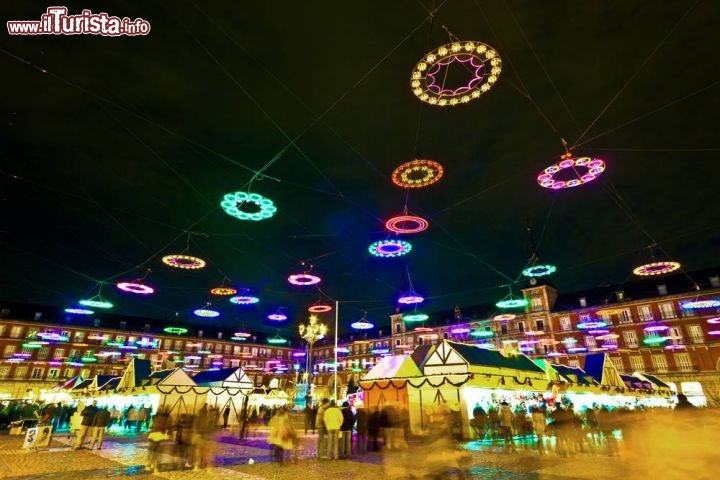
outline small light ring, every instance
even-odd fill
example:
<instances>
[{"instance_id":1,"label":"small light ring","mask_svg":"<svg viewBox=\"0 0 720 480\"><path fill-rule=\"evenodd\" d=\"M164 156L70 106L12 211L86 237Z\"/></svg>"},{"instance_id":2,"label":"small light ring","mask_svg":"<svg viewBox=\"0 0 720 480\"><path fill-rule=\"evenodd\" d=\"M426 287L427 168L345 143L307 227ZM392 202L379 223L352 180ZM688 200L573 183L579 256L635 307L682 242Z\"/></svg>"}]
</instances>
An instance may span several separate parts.
<instances>
[{"instance_id":1,"label":"small light ring","mask_svg":"<svg viewBox=\"0 0 720 480\"><path fill-rule=\"evenodd\" d=\"M633 269L633 274L640 276L652 276L670 273L679 269L681 264L677 262L667 261L663 261L659 262L655 262L642 265Z\"/></svg>"},{"instance_id":2,"label":"small light ring","mask_svg":"<svg viewBox=\"0 0 720 480\"><path fill-rule=\"evenodd\" d=\"M239 191L238 192L226 194L220 204L224 211L229 215L242 220L260 221L271 217L278 211L271 200L256 193L250 193ZM244 204L248 203L254 204L258 211L249 212L241 208Z\"/></svg>"},{"instance_id":3,"label":"small light ring","mask_svg":"<svg viewBox=\"0 0 720 480\"><path fill-rule=\"evenodd\" d=\"M191 270L204 268L206 266L206 262L202 259L192 256L176 254L168 255L162 258L162 262L169 266L176 268L185 269L189 269Z\"/></svg>"},{"instance_id":4,"label":"small light ring","mask_svg":"<svg viewBox=\"0 0 720 480\"><path fill-rule=\"evenodd\" d=\"M143 295L147 295L151 294L155 292L154 288L139 282L120 282L116 284L118 289L131 293L139 294Z\"/></svg>"},{"instance_id":5,"label":"small light ring","mask_svg":"<svg viewBox=\"0 0 720 480\"><path fill-rule=\"evenodd\" d=\"M325 304L316 304L309 307L308 310L311 313L324 313L328 312L332 310L332 306Z\"/></svg>"},{"instance_id":6,"label":"small light ring","mask_svg":"<svg viewBox=\"0 0 720 480\"><path fill-rule=\"evenodd\" d=\"M294 285L305 286L313 285L317 284L321 282L321 277L313 275L306 273L300 274L293 274L288 277L288 282Z\"/></svg>"},{"instance_id":7,"label":"small light ring","mask_svg":"<svg viewBox=\"0 0 720 480\"><path fill-rule=\"evenodd\" d=\"M392 232L400 234L412 234L421 232L427 229L429 225L429 222L421 217L408 215L401 215L389 219L385 224L386 229Z\"/></svg>"},{"instance_id":8,"label":"small light ring","mask_svg":"<svg viewBox=\"0 0 720 480\"><path fill-rule=\"evenodd\" d=\"M376 241L367 248L371 255L378 257L388 258L402 256L408 254L412 249L412 245L408 242L400 240L384 240L380 241Z\"/></svg>"},{"instance_id":9,"label":"small light ring","mask_svg":"<svg viewBox=\"0 0 720 480\"><path fill-rule=\"evenodd\" d=\"M229 287L217 287L211 289L210 292L212 295L221 296L229 296L234 295L237 293L237 289Z\"/></svg>"},{"instance_id":10,"label":"small light ring","mask_svg":"<svg viewBox=\"0 0 720 480\"><path fill-rule=\"evenodd\" d=\"M416 160L405 163L396 168L393 172L391 178L394 184L402 188L422 188L436 183L443 176L444 170L440 164L431 160L424 159L420 160Z\"/></svg>"},{"instance_id":11,"label":"small light ring","mask_svg":"<svg viewBox=\"0 0 720 480\"><path fill-rule=\"evenodd\" d=\"M605 162L601 159L586 157L581 157L577 158L568 158L543 170L537 177L537 181L540 186L551 189L556 190L576 187L594 180L605 170ZM578 172L578 178L565 181L555 179L557 173L564 169L579 167L588 171L580 175Z\"/></svg>"},{"instance_id":12,"label":"small light ring","mask_svg":"<svg viewBox=\"0 0 720 480\"><path fill-rule=\"evenodd\" d=\"M238 296L234 296L229 299L230 303L241 305L246 305L255 304L259 302L259 298L254 296L246 295L240 295Z\"/></svg>"},{"instance_id":13,"label":"small light ring","mask_svg":"<svg viewBox=\"0 0 720 480\"><path fill-rule=\"evenodd\" d=\"M538 277L550 275L558 269L553 265L536 265L527 268L522 271L522 274L527 277Z\"/></svg>"}]
</instances>

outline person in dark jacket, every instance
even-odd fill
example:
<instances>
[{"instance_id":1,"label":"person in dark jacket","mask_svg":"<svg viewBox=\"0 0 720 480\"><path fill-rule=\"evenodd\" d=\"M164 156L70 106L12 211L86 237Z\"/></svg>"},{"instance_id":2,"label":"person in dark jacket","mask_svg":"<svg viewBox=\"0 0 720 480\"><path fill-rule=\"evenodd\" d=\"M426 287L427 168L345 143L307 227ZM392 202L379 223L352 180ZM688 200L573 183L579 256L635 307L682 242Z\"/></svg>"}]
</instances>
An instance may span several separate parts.
<instances>
[{"instance_id":1,"label":"person in dark jacket","mask_svg":"<svg viewBox=\"0 0 720 480\"><path fill-rule=\"evenodd\" d=\"M78 450L82 448L87 436L88 430L91 429L94 417L98 410L97 401L94 401L92 405L86 406L81 412L82 419L81 424L80 430L78 432L76 440L73 447L74 450Z\"/></svg>"},{"instance_id":2,"label":"person in dark jacket","mask_svg":"<svg viewBox=\"0 0 720 480\"><path fill-rule=\"evenodd\" d=\"M97 441L97 450L101 449L104 437L104 432L110 420L110 413L106 406L97 411L93 418L92 425L92 435L89 450L93 450Z\"/></svg>"},{"instance_id":3,"label":"person in dark jacket","mask_svg":"<svg viewBox=\"0 0 720 480\"><path fill-rule=\"evenodd\" d=\"M359 454L363 454L367 452L368 448L368 420L369 422L368 414L365 408L360 407L356 409L356 441L355 452Z\"/></svg>"},{"instance_id":4,"label":"person in dark jacket","mask_svg":"<svg viewBox=\"0 0 720 480\"><path fill-rule=\"evenodd\" d=\"M355 416L350 408L349 404L346 400L342 405L341 412L342 412L343 420L341 427L341 439L340 458L349 458L352 454L352 434L355 421Z\"/></svg>"}]
</instances>

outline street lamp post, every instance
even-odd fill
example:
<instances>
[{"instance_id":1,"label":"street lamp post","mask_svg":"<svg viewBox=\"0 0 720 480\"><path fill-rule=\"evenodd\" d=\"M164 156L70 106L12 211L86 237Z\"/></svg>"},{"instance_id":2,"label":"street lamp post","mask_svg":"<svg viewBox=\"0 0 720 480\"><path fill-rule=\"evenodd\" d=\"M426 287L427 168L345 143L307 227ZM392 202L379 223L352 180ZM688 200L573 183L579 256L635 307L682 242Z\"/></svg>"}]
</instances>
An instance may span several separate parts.
<instances>
[{"instance_id":1,"label":"street lamp post","mask_svg":"<svg viewBox=\"0 0 720 480\"><path fill-rule=\"evenodd\" d=\"M306 373L308 376L308 385L310 384L310 380L312 373L312 347L315 342L325 337L327 330L327 326L319 321L318 317L314 315L311 315L307 324L300 323L298 326L299 334L308 344L308 351L306 363Z\"/></svg>"}]
</instances>

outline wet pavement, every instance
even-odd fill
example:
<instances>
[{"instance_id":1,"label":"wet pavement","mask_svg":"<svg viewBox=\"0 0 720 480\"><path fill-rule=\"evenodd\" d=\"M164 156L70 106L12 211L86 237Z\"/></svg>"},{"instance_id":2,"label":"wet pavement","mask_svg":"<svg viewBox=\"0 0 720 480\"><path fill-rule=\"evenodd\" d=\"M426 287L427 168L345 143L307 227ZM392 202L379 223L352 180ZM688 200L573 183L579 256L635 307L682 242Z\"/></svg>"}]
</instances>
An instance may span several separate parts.
<instances>
[{"instance_id":1,"label":"wet pavement","mask_svg":"<svg viewBox=\"0 0 720 480\"><path fill-rule=\"evenodd\" d=\"M429 468L431 455L412 443L407 451L372 453L350 459L333 461L315 459L315 435L301 435L301 446L294 460L286 451L287 462L282 465L271 462L271 451L266 441L266 432L256 430L249 439L239 440L236 432L224 431L216 435L212 444L214 465L198 470L186 467L184 462L176 456L171 442L167 442L161 455L159 472L155 473L145 471L148 443L145 434L107 436L102 450L70 450L70 437L63 435L55 436L49 448L31 451L21 449L23 437L0 435L0 478L64 480L115 479L221 480L230 479L300 479L305 480L422 478ZM488 441L459 443L452 451L442 452L441 457L446 458L457 453L463 456L466 479L531 480L541 479L584 480L618 478L647 478L649 472L629 456L610 456L600 448L594 452L576 452L569 456L551 454L540 456L532 442L516 444L512 452ZM461 478L455 471L446 470L448 478ZM696 474L691 478L705 478L703 474Z\"/></svg>"}]
</instances>

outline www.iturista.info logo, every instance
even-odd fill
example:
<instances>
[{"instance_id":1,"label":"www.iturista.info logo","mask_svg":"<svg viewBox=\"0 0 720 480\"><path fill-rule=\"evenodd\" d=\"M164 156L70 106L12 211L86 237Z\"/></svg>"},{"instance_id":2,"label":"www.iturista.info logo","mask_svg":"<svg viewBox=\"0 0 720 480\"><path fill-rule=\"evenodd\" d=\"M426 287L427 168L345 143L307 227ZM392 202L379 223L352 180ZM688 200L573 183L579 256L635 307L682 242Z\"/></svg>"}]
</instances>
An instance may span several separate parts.
<instances>
[{"instance_id":1,"label":"www.iturista.info logo","mask_svg":"<svg viewBox=\"0 0 720 480\"><path fill-rule=\"evenodd\" d=\"M80 15L67 15L67 7L55 6L48 8L39 21L7 21L8 32L12 35L64 35L87 34L110 36L122 36L147 35L150 31L150 23L140 18L133 20L111 16L106 13L93 14L90 10L84 9Z\"/></svg>"}]
</instances>

